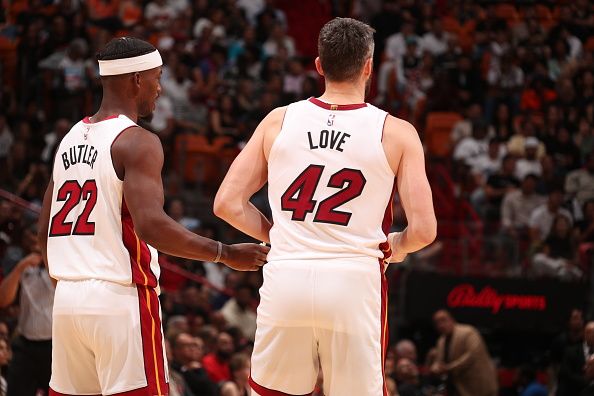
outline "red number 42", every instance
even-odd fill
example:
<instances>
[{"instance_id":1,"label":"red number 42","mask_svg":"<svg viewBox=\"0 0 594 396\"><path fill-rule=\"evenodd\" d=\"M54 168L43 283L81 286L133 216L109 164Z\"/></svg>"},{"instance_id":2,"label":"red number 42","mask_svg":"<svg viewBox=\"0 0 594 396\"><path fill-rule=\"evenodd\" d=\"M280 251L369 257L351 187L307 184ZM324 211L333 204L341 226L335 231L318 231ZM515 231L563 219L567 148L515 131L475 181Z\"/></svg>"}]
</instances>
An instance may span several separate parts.
<instances>
[{"instance_id":1,"label":"red number 42","mask_svg":"<svg viewBox=\"0 0 594 396\"><path fill-rule=\"evenodd\" d=\"M58 236L79 235L95 235L95 222L89 222L89 217L97 202L97 186L95 180L87 180L82 186L75 180L68 180L59 189L57 195L57 201L65 201L63 207L55 214L51 220L49 236L52 237ZM80 203L81 199L86 201L85 207L79 216L73 228L72 222L67 222L66 218L71 211Z\"/></svg>"},{"instance_id":2,"label":"red number 42","mask_svg":"<svg viewBox=\"0 0 594 396\"><path fill-rule=\"evenodd\" d=\"M353 213L335 210L336 208L360 196L367 181L361 171L348 168L344 168L331 176L327 187L337 188L341 190L320 202L313 221L318 222L347 226ZM292 212L292 221L304 221L308 213L314 212L317 201L312 199L324 169L323 165L309 165L290 185L281 197L281 210Z\"/></svg>"}]
</instances>

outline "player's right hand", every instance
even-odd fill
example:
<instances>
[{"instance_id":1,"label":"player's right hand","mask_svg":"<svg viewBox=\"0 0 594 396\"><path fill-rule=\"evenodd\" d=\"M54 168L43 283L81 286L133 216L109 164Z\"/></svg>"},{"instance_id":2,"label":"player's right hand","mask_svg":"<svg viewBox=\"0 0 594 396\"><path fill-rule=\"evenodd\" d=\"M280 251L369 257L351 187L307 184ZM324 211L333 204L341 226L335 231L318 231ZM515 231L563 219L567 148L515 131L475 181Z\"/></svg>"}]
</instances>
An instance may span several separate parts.
<instances>
[{"instance_id":1,"label":"player's right hand","mask_svg":"<svg viewBox=\"0 0 594 396\"><path fill-rule=\"evenodd\" d=\"M240 271L255 271L265 264L268 252L271 247L254 244L243 243L243 244L226 245L223 250L221 261L222 262L231 268Z\"/></svg>"}]
</instances>

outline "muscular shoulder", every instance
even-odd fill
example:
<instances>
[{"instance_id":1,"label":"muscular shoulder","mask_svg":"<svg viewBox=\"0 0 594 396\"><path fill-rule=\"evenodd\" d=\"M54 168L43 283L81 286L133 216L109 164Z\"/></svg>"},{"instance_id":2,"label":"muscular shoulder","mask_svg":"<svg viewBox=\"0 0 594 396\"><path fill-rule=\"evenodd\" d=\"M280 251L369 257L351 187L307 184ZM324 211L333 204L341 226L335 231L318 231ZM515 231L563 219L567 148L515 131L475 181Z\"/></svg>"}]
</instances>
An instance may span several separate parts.
<instances>
[{"instance_id":1,"label":"muscular shoulder","mask_svg":"<svg viewBox=\"0 0 594 396\"><path fill-rule=\"evenodd\" d=\"M287 106L283 106L274 109L263 119L256 132L257 133L263 133L263 150L267 159L273 143L276 138L281 130L287 108Z\"/></svg>"},{"instance_id":2,"label":"muscular shoulder","mask_svg":"<svg viewBox=\"0 0 594 396\"><path fill-rule=\"evenodd\" d=\"M135 126L124 130L116 139L112 145L111 152L113 164L117 174L122 179L125 172L125 168L132 164L144 162L161 163L163 160L163 151L161 143L158 137L154 134L139 126Z\"/></svg>"},{"instance_id":3,"label":"muscular shoulder","mask_svg":"<svg viewBox=\"0 0 594 396\"><path fill-rule=\"evenodd\" d=\"M162 146L158 136L139 126L135 126L126 129L117 137L112 146L112 154L122 154L126 153L143 155L155 150L161 150Z\"/></svg>"},{"instance_id":4,"label":"muscular shoulder","mask_svg":"<svg viewBox=\"0 0 594 396\"><path fill-rule=\"evenodd\" d=\"M283 107L278 107L269 112L262 122L267 128L281 127L283 122L287 107L288 106L281 106Z\"/></svg>"},{"instance_id":5,"label":"muscular shoulder","mask_svg":"<svg viewBox=\"0 0 594 396\"><path fill-rule=\"evenodd\" d=\"M411 123L388 114L385 122L384 129L384 139L403 141L410 140L408 139L418 140L418 134L415 128Z\"/></svg>"},{"instance_id":6,"label":"muscular shoulder","mask_svg":"<svg viewBox=\"0 0 594 396\"><path fill-rule=\"evenodd\" d=\"M407 152L422 150L422 146L417 132L413 125L406 121L387 114L384 126L382 143L386 156L391 167L395 174L397 173L402 156Z\"/></svg>"}]
</instances>

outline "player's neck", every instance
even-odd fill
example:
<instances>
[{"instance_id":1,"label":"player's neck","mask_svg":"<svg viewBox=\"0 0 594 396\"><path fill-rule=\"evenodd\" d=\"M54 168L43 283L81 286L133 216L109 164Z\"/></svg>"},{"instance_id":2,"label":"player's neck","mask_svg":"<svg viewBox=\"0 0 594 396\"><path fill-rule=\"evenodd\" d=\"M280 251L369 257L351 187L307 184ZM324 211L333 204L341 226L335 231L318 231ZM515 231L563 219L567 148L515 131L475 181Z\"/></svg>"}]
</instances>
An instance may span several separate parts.
<instances>
[{"instance_id":1,"label":"player's neck","mask_svg":"<svg viewBox=\"0 0 594 396\"><path fill-rule=\"evenodd\" d=\"M333 104L354 104L363 103L365 100L365 84L346 83L326 82L325 92L318 98L321 100Z\"/></svg>"},{"instance_id":2,"label":"player's neck","mask_svg":"<svg viewBox=\"0 0 594 396\"><path fill-rule=\"evenodd\" d=\"M97 122L114 115L124 115L134 122L137 122L138 114L136 104L128 99L123 98L119 95L114 95L104 90L104 95L99 110L92 117L92 122Z\"/></svg>"}]
</instances>

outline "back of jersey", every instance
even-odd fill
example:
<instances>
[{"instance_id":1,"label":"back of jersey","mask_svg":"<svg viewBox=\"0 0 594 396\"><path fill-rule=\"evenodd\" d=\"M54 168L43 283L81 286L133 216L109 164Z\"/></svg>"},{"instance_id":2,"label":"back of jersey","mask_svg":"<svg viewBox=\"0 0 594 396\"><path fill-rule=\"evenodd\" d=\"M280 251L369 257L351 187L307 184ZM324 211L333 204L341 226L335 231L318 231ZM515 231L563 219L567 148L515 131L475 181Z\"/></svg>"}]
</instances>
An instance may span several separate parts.
<instances>
[{"instance_id":1,"label":"back of jersey","mask_svg":"<svg viewBox=\"0 0 594 396\"><path fill-rule=\"evenodd\" d=\"M270 235L272 247L268 257L269 261L301 259L322 259L360 257L384 257L380 244L385 243L388 229L392 219L391 204L395 178L386 157L382 144L383 127L387 113L368 104L346 105L331 105L314 98L288 105L280 133L274 142L269 155L268 168L269 199L274 223Z\"/></svg>"},{"instance_id":2,"label":"back of jersey","mask_svg":"<svg viewBox=\"0 0 594 396\"><path fill-rule=\"evenodd\" d=\"M123 196L123 181L117 176L112 162L111 147L113 143L122 132L136 124L124 115L118 115L93 124L87 118L74 125L62 141L57 151L54 164L53 177L54 186L52 198L47 250L49 271L52 277L59 280L74 280L97 279L128 285L133 283L156 287L159 274L156 250L138 239Z\"/></svg>"}]
</instances>

